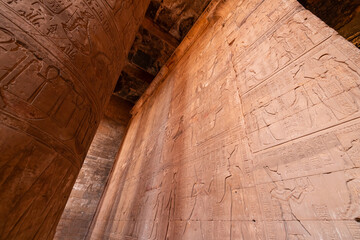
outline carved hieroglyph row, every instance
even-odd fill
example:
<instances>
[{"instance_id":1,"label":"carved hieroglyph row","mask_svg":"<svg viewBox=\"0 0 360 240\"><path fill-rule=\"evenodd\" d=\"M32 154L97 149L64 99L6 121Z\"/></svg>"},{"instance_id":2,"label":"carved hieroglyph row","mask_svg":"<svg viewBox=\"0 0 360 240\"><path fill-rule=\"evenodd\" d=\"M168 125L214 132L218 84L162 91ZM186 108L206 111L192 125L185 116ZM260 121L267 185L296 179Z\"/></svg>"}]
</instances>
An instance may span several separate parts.
<instances>
[{"instance_id":1,"label":"carved hieroglyph row","mask_svg":"<svg viewBox=\"0 0 360 240\"><path fill-rule=\"evenodd\" d=\"M167 78L146 102L133 118L105 194L87 239L113 238L118 239L293 239L360 239L360 226L357 221L360 216L359 123L359 108L360 52L300 5L297 1L274 0L242 1L232 1L221 2L210 19L211 23L174 68L170 70Z\"/></svg>"}]
</instances>

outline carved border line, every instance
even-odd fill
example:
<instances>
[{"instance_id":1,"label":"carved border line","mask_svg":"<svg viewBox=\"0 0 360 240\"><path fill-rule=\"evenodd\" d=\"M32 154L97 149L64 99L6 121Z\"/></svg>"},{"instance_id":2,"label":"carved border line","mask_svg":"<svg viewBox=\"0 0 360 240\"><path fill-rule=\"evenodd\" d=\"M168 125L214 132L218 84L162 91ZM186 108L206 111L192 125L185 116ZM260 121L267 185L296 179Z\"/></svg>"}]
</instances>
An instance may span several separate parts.
<instances>
[{"instance_id":1,"label":"carved border line","mask_svg":"<svg viewBox=\"0 0 360 240\"><path fill-rule=\"evenodd\" d=\"M255 88L257 88L262 85L265 85L268 80L275 75L284 69L298 60L302 57L306 55L310 52L316 48L321 45L328 40L336 33L335 31L331 29L333 33L326 37L324 35L324 39L317 44L314 45L310 48L305 51L301 54L294 58L282 67L278 69L271 74L260 82L243 93L239 93L240 97L250 94ZM308 11L306 10L302 10L298 11L295 11L291 13L292 14L286 17L288 18L284 20L284 21L289 19L297 13L298 13L302 11ZM274 33L277 29L278 28L274 29L271 29L273 30L266 32L269 34ZM256 41L260 41L260 37L259 39ZM247 49L250 51L251 51L251 49ZM281 22L277 23L280 24L280 23ZM262 38L266 36L261 37Z\"/></svg>"},{"instance_id":2,"label":"carved border line","mask_svg":"<svg viewBox=\"0 0 360 240\"><path fill-rule=\"evenodd\" d=\"M75 168L80 169L82 164L81 163L82 157L75 153L73 149L66 145L65 143L49 134L23 120L11 115L3 110L0 110L0 114L1 124L14 130L25 134L35 139L42 144L53 149L56 153L62 156L70 162Z\"/></svg>"}]
</instances>

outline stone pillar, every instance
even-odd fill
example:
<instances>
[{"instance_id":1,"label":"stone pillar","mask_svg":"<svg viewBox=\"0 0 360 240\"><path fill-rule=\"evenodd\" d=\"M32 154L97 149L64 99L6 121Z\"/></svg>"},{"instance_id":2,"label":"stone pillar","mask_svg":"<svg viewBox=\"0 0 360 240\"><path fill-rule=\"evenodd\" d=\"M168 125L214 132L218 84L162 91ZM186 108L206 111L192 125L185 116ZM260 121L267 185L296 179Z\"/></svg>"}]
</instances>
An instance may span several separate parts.
<instances>
[{"instance_id":1,"label":"stone pillar","mask_svg":"<svg viewBox=\"0 0 360 240\"><path fill-rule=\"evenodd\" d=\"M114 162L116 155L124 137L130 117L130 112L132 104L121 99L113 95L107 107L103 118L100 123L99 127L92 142L82 167L65 208L59 223L57 227L56 234L54 239L61 240L67 240L72 239L77 240L84 239L86 235L96 211L99 202L105 187L109 174Z\"/></svg>"},{"instance_id":2,"label":"stone pillar","mask_svg":"<svg viewBox=\"0 0 360 240\"><path fill-rule=\"evenodd\" d=\"M54 0L27 1L15 0L0 0L0 178L0 236L4 239L52 239L57 224L103 113L104 108L114 87L136 32L148 5L148 0L137 1L91 0Z\"/></svg>"}]
</instances>

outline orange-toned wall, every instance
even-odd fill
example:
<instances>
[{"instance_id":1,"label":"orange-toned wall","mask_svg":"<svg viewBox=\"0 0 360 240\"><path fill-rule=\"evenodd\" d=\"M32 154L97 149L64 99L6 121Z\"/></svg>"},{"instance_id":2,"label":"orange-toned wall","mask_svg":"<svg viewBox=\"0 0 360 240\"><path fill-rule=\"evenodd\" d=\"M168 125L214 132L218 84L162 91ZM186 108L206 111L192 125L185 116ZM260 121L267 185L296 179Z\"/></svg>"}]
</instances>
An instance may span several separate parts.
<instances>
[{"instance_id":1,"label":"orange-toned wall","mask_svg":"<svg viewBox=\"0 0 360 240\"><path fill-rule=\"evenodd\" d=\"M360 235L358 219L360 215L359 195L360 183L360 119L360 51L304 8L295 0L228 0L220 3L208 13L202 33L178 63L170 65L168 72L164 71L165 80L151 94L149 90L137 105L107 188L89 233L86 239L280 239L358 239Z\"/></svg>"},{"instance_id":2,"label":"orange-toned wall","mask_svg":"<svg viewBox=\"0 0 360 240\"><path fill-rule=\"evenodd\" d=\"M103 114L104 108L110 97L124 63L138 27L145 13L149 0L131 1L94 0L34 1L0 0L0 183L0 239L52 239L58 221Z\"/></svg>"}]
</instances>

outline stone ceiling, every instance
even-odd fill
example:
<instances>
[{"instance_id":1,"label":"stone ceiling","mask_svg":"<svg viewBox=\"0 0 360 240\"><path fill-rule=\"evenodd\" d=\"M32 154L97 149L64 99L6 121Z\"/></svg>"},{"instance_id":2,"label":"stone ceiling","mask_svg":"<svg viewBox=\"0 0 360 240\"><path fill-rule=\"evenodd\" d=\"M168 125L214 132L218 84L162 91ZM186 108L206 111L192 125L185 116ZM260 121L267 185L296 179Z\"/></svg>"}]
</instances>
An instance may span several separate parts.
<instances>
[{"instance_id":1,"label":"stone ceiling","mask_svg":"<svg viewBox=\"0 0 360 240\"><path fill-rule=\"evenodd\" d=\"M135 40L128 56L127 63L120 76L114 91L114 94L130 102L135 103L144 92L188 32L211 0L151 0L150 4L147 10L145 18L136 35ZM358 47L360 47L360 0L298 0L302 5L308 9Z\"/></svg>"},{"instance_id":2,"label":"stone ceiling","mask_svg":"<svg viewBox=\"0 0 360 240\"><path fill-rule=\"evenodd\" d=\"M346 38L348 40L355 44L360 49L360 0L298 0L303 6L309 10L318 17L331 27L339 32L339 34Z\"/></svg>"},{"instance_id":3,"label":"stone ceiling","mask_svg":"<svg viewBox=\"0 0 360 240\"><path fill-rule=\"evenodd\" d=\"M128 61L121 74L115 89L113 93L130 102L135 103L155 77L161 68L166 62L196 21L211 0L180 0L176 1L170 0L152 0L147 10L145 19L139 29L132 47L128 56Z\"/></svg>"}]
</instances>

